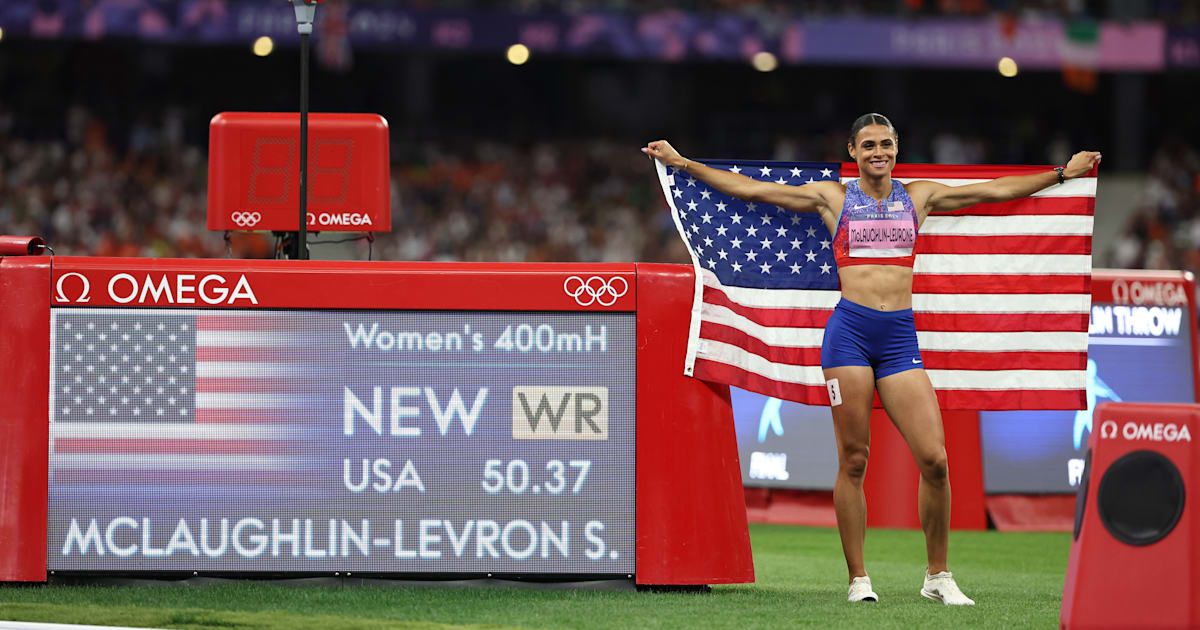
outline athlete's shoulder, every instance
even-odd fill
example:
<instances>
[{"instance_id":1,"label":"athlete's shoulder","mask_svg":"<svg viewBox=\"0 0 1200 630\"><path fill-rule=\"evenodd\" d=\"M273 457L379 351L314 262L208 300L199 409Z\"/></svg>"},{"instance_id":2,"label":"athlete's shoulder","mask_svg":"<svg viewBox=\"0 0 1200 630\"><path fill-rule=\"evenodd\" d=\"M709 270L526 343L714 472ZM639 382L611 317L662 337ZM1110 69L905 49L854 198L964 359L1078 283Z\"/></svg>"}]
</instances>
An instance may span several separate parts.
<instances>
[{"instance_id":1,"label":"athlete's shoulder","mask_svg":"<svg viewBox=\"0 0 1200 630\"><path fill-rule=\"evenodd\" d=\"M911 196L918 194L926 195L935 189L946 188L945 184L928 180L913 180L902 184L907 194Z\"/></svg>"},{"instance_id":2,"label":"athlete's shoulder","mask_svg":"<svg viewBox=\"0 0 1200 630\"><path fill-rule=\"evenodd\" d=\"M947 188L944 184L927 180L914 180L903 184L903 189L912 201L916 208L923 208L927 203L931 195L935 194L938 189Z\"/></svg>"}]
</instances>

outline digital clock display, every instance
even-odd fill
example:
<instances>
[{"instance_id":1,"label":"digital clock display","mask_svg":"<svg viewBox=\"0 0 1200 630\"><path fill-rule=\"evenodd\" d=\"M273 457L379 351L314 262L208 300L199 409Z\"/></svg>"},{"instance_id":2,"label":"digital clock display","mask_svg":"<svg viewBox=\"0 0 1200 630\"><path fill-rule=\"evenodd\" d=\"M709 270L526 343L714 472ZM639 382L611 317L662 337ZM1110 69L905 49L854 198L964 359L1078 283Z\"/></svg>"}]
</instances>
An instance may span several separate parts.
<instances>
[{"instance_id":1,"label":"digital clock display","mask_svg":"<svg viewBox=\"0 0 1200 630\"><path fill-rule=\"evenodd\" d=\"M210 124L208 223L209 230L260 230L293 231L298 230L300 172L299 113L275 113L224 112L215 116ZM310 113L307 202L309 231L390 231L389 151L387 122L375 114L342 114Z\"/></svg>"},{"instance_id":2,"label":"digital clock display","mask_svg":"<svg viewBox=\"0 0 1200 630\"><path fill-rule=\"evenodd\" d=\"M52 308L48 569L61 571L356 572L374 573L631 574L635 566L635 314L631 312L560 312L178 309L174 308Z\"/></svg>"}]
</instances>

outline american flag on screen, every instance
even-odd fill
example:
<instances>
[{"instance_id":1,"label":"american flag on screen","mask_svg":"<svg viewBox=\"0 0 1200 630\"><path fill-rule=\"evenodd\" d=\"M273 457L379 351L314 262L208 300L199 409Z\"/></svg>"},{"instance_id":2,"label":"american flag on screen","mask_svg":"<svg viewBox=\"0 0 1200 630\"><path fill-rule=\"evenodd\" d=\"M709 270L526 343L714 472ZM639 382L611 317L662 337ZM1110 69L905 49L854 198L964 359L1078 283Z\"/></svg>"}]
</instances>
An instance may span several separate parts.
<instances>
[{"instance_id":1,"label":"american flag on screen","mask_svg":"<svg viewBox=\"0 0 1200 630\"><path fill-rule=\"evenodd\" d=\"M287 359L292 346L286 333L265 331L278 329L280 313L176 311L139 309L52 309L53 385L51 412L52 460L55 483L84 484L111 481L130 483L200 480L221 484L264 483L289 469L286 454L296 436L278 420L303 418L306 399L304 369Z\"/></svg>"},{"instance_id":2,"label":"american flag on screen","mask_svg":"<svg viewBox=\"0 0 1200 630\"><path fill-rule=\"evenodd\" d=\"M981 205L929 216L921 227L914 270L913 310L923 362L944 409L1085 409L1087 337L1090 303L1091 238L1096 179L1093 173L1012 202ZM824 325L840 297L830 234L816 213L796 213L732 198L656 161L660 182L678 228L691 253L697 276L685 374L815 406L830 404L819 361ZM800 185L821 180L848 181L858 176L856 164L735 161L704 161L710 166L781 184ZM930 180L953 186L1049 169L1042 167L1002 167L899 165L892 175L899 181Z\"/></svg>"}]
</instances>

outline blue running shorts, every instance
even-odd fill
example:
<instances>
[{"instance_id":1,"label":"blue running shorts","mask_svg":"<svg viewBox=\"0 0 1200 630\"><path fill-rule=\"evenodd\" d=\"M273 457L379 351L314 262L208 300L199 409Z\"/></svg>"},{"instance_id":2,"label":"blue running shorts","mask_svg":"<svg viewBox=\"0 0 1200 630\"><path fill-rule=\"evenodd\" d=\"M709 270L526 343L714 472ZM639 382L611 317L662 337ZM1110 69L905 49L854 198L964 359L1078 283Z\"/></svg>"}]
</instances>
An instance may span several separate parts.
<instances>
[{"instance_id":1,"label":"blue running shorts","mask_svg":"<svg viewBox=\"0 0 1200 630\"><path fill-rule=\"evenodd\" d=\"M841 298L825 327L821 352L821 364L823 369L851 365L872 367L876 380L906 370L924 368L919 351L912 310L880 311Z\"/></svg>"}]
</instances>

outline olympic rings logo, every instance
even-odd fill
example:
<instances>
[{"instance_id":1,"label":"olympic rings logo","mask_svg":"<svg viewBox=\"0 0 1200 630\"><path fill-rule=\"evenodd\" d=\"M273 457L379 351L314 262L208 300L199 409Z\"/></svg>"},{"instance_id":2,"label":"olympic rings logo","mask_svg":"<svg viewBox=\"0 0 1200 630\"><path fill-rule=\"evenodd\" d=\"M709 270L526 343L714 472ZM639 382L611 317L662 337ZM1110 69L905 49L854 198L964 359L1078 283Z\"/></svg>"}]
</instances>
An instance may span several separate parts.
<instances>
[{"instance_id":1,"label":"olympic rings logo","mask_svg":"<svg viewBox=\"0 0 1200 630\"><path fill-rule=\"evenodd\" d=\"M566 279L563 286L565 293L574 299L581 306L588 306L594 303L603 306L611 306L628 291L628 283L623 277L615 276L607 280L599 276L592 276L585 280L579 276L571 276ZM619 290L615 287L619 281L621 286Z\"/></svg>"},{"instance_id":2,"label":"olympic rings logo","mask_svg":"<svg viewBox=\"0 0 1200 630\"><path fill-rule=\"evenodd\" d=\"M251 227L255 225L261 220L262 216L259 212L233 212L231 218L234 223L240 227Z\"/></svg>"}]
</instances>

